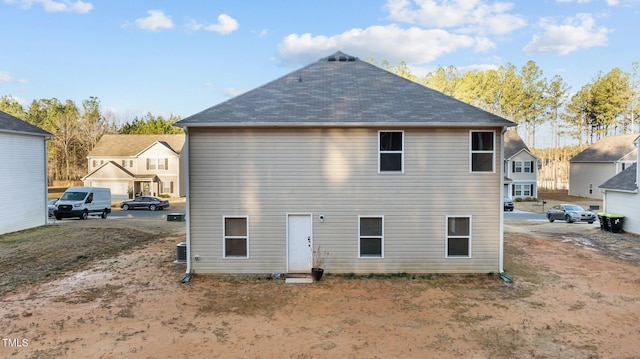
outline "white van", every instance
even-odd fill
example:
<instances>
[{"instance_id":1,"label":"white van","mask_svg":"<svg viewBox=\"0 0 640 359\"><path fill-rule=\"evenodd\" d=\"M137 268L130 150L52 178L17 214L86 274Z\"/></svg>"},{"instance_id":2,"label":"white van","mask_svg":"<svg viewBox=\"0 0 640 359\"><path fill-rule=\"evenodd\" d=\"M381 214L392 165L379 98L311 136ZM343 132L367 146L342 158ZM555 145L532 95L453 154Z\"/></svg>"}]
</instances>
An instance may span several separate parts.
<instances>
[{"instance_id":1,"label":"white van","mask_svg":"<svg viewBox=\"0 0 640 359\"><path fill-rule=\"evenodd\" d=\"M104 220L111 211L111 193L109 188L87 187L71 187L66 190L55 205L54 215L57 220L64 218L77 217L81 219L85 219L90 215L101 216Z\"/></svg>"}]
</instances>

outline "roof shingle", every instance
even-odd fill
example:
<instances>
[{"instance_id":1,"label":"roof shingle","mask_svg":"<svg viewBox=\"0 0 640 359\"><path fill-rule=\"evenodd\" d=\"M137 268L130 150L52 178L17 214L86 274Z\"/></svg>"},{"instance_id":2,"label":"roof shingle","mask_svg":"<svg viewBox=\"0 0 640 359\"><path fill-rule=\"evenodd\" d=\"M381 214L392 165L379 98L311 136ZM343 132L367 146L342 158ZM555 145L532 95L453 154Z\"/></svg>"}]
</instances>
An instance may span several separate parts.
<instances>
[{"instance_id":1,"label":"roof shingle","mask_svg":"<svg viewBox=\"0 0 640 359\"><path fill-rule=\"evenodd\" d=\"M609 136L602 139L576 155L568 162L615 162L620 160L627 155L635 151L636 149L634 141L638 136L638 134L631 134L629 135Z\"/></svg>"},{"instance_id":2,"label":"roof shingle","mask_svg":"<svg viewBox=\"0 0 640 359\"><path fill-rule=\"evenodd\" d=\"M350 126L375 125L430 126L516 126L513 122L470 105L341 52L338 52L257 88L179 121L175 124L182 127L205 126Z\"/></svg>"},{"instance_id":3,"label":"roof shingle","mask_svg":"<svg viewBox=\"0 0 640 359\"><path fill-rule=\"evenodd\" d=\"M157 141L165 144L175 152L179 154L182 150L185 140L185 135L181 134L177 135L160 134L146 135L133 135L111 134L104 134L88 156L97 157L111 157L134 156L142 151Z\"/></svg>"},{"instance_id":4,"label":"roof shingle","mask_svg":"<svg viewBox=\"0 0 640 359\"><path fill-rule=\"evenodd\" d=\"M32 125L9 114L4 112L0 111L0 132L8 132L42 136L45 137L53 137L52 134L36 126Z\"/></svg>"}]
</instances>

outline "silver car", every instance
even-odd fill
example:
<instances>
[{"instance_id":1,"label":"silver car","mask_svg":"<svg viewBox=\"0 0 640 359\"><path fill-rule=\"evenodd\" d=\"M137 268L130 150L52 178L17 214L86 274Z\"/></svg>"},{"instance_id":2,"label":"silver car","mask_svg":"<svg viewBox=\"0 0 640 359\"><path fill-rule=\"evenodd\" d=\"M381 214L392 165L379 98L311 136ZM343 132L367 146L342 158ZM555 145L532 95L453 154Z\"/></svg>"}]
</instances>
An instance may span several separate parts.
<instances>
[{"instance_id":1,"label":"silver car","mask_svg":"<svg viewBox=\"0 0 640 359\"><path fill-rule=\"evenodd\" d=\"M548 210L547 214L547 218L550 222L554 222L554 220L564 220L568 223L579 222L588 222L589 224L593 223L597 220L597 216L593 213L584 209L578 205L572 204L561 204L554 206Z\"/></svg>"}]
</instances>

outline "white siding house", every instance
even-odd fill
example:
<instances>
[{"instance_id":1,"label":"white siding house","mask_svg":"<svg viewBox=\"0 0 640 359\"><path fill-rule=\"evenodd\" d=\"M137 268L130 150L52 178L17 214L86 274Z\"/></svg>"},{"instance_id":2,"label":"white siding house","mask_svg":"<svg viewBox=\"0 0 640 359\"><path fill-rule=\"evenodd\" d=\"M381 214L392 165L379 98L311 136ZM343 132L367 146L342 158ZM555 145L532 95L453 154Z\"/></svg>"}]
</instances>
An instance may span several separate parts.
<instances>
[{"instance_id":1,"label":"white siding house","mask_svg":"<svg viewBox=\"0 0 640 359\"><path fill-rule=\"evenodd\" d=\"M185 169L181 159L185 139L185 135L123 135L107 134L102 137L88 156L88 165L89 173L83 179L85 186L104 187L110 188L112 194L115 198L128 196L128 190L141 194L157 196L165 194L169 197L179 197L185 195L184 173Z\"/></svg>"},{"instance_id":2,"label":"white siding house","mask_svg":"<svg viewBox=\"0 0 640 359\"><path fill-rule=\"evenodd\" d=\"M333 273L427 273L431 272L474 273L502 272L503 132L514 123L449 97L351 56L338 52L253 90L177 122L187 132L187 271L198 273L309 273L311 266L311 247L329 252L324 269Z\"/></svg>"},{"instance_id":3,"label":"white siding house","mask_svg":"<svg viewBox=\"0 0 640 359\"><path fill-rule=\"evenodd\" d=\"M0 153L2 157L0 164L0 198L5 199L5 204L0 207L0 234L17 231L47 224L47 140L52 137L50 133L10 115L0 111Z\"/></svg>"},{"instance_id":4,"label":"white siding house","mask_svg":"<svg viewBox=\"0 0 640 359\"><path fill-rule=\"evenodd\" d=\"M603 183L636 162L637 152L636 148L633 143L638 134L629 135L609 136L602 139L570 159L569 170L569 195L583 197L599 199L603 199L603 193L597 188Z\"/></svg>"},{"instance_id":5,"label":"white siding house","mask_svg":"<svg viewBox=\"0 0 640 359\"><path fill-rule=\"evenodd\" d=\"M631 233L640 234L640 195L638 189L640 175L637 164L639 159L638 157L635 163L613 177L598 187L602 190L604 195L603 202L605 212L624 215L623 230ZM634 142L637 148L640 144L640 137L637 137ZM636 155L640 157L640 152L636 151Z\"/></svg>"},{"instance_id":6,"label":"white siding house","mask_svg":"<svg viewBox=\"0 0 640 359\"><path fill-rule=\"evenodd\" d=\"M505 188L505 195L512 199L519 198L538 198L538 159L529 149L517 132L515 127L505 132L504 137L504 162Z\"/></svg>"}]
</instances>

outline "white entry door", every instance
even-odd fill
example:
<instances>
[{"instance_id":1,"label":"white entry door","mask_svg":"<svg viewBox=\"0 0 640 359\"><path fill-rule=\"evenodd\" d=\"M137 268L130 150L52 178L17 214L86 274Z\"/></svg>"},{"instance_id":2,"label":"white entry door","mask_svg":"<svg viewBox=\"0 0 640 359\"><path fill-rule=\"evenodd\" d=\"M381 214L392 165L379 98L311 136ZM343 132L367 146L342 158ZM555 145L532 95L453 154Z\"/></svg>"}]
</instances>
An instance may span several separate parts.
<instances>
[{"instance_id":1,"label":"white entry door","mask_svg":"<svg viewBox=\"0 0 640 359\"><path fill-rule=\"evenodd\" d=\"M288 273L306 273L310 272L311 266L312 225L312 214L287 214L287 243Z\"/></svg>"}]
</instances>

